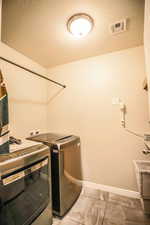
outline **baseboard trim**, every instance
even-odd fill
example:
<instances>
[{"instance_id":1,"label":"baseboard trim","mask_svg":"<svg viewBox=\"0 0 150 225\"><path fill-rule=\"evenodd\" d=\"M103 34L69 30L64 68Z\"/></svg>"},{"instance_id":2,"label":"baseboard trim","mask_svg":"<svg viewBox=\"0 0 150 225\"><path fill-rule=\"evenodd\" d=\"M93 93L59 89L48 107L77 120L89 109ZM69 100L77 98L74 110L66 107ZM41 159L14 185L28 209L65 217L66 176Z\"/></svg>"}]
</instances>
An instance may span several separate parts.
<instances>
[{"instance_id":1,"label":"baseboard trim","mask_svg":"<svg viewBox=\"0 0 150 225\"><path fill-rule=\"evenodd\" d=\"M138 192L133 191L119 188L111 186L100 184L95 183L93 182L82 180L75 179L75 178L71 176L68 172L64 171L66 177L74 183L79 184L77 185L82 185L83 187L87 187L95 189L99 189L100 190L109 192L120 195L133 198L137 198L140 199L141 197L140 198L140 193Z\"/></svg>"},{"instance_id":2,"label":"baseboard trim","mask_svg":"<svg viewBox=\"0 0 150 225\"><path fill-rule=\"evenodd\" d=\"M104 185L100 184L97 184L92 182L86 181L82 181L83 187L87 187L95 189L98 189L109 192L120 195L128 197L136 198L140 199L140 193L138 192L133 191L119 188L111 186Z\"/></svg>"}]
</instances>

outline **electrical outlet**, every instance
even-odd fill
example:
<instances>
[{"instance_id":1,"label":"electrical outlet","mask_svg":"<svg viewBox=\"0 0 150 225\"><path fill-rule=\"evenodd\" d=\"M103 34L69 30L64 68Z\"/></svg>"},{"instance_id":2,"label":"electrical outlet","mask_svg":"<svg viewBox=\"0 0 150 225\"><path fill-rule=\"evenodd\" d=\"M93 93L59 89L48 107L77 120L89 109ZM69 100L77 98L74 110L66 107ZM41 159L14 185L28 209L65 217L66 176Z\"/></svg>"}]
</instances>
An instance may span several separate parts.
<instances>
[{"instance_id":1,"label":"electrical outlet","mask_svg":"<svg viewBox=\"0 0 150 225\"><path fill-rule=\"evenodd\" d=\"M35 130L35 135L36 135L40 134L40 130Z\"/></svg>"},{"instance_id":2,"label":"electrical outlet","mask_svg":"<svg viewBox=\"0 0 150 225\"><path fill-rule=\"evenodd\" d=\"M34 136L35 135L35 131L33 130L29 132L30 137L31 136Z\"/></svg>"},{"instance_id":3,"label":"electrical outlet","mask_svg":"<svg viewBox=\"0 0 150 225\"><path fill-rule=\"evenodd\" d=\"M29 132L29 135L32 136L38 135L40 132L40 130L38 128L37 130L33 130Z\"/></svg>"}]
</instances>

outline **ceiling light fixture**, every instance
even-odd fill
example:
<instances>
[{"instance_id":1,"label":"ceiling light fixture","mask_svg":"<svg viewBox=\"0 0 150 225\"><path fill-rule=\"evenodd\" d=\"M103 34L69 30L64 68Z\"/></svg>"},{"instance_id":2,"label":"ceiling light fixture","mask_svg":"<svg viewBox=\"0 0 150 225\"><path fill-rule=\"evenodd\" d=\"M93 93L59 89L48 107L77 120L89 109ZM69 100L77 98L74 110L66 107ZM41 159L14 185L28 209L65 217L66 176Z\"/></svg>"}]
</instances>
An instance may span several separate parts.
<instances>
[{"instance_id":1,"label":"ceiling light fixture","mask_svg":"<svg viewBox=\"0 0 150 225\"><path fill-rule=\"evenodd\" d=\"M79 38L85 37L92 29L94 25L94 20L89 15L84 13L79 13L81 14L76 14L74 15L68 20L67 25L68 30L74 37Z\"/></svg>"}]
</instances>

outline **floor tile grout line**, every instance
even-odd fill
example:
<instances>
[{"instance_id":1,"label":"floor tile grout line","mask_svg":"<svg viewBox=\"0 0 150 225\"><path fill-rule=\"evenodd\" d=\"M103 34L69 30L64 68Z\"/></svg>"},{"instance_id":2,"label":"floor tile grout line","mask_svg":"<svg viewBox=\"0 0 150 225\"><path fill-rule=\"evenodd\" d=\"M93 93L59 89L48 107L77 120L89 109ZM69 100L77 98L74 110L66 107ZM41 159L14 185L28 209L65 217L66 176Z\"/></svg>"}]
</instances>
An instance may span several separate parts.
<instances>
[{"instance_id":1,"label":"floor tile grout line","mask_svg":"<svg viewBox=\"0 0 150 225\"><path fill-rule=\"evenodd\" d=\"M102 225L104 225L104 222L107 209L108 201L104 201L106 202L106 205L104 211L104 215L102 221Z\"/></svg>"},{"instance_id":2,"label":"floor tile grout line","mask_svg":"<svg viewBox=\"0 0 150 225\"><path fill-rule=\"evenodd\" d=\"M68 216L69 219L75 222L80 223L80 225L86 225L84 223L80 222L77 220L76 220L72 217ZM60 225L61 225L61 224L60 223Z\"/></svg>"},{"instance_id":3,"label":"floor tile grout line","mask_svg":"<svg viewBox=\"0 0 150 225\"><path fill-rule=\"evenodd\" d=\"M117 205L124 209L124 208L132 211L133 209L142 211L138 204L140 203L134 201L132 202L129 201L133 199L127 198L127 200L125 196L117 196L117 194L112 194L115 196L111 196L109 192L108 191L106 196L103 196L102 192L101 194L98 198L97 196L98 195L93 192L91 193L86 193L82 193L79 198L84 197L84 198L80 200L84 200L86 198L96 201L94 200L103 201L105 202L103 210L103 212L100 223L102 225L104 225L106 221L110 219L109 223L113 217L107 218L107 214L109 211L109 204L113 205ZM67 216L71 224L71 221L73 221L79 225L85 225L85 221L80 222L80 221L75 219L74 217L67 215ZM125 224L124 225L130 220L123 216L124 220L123 218ZM65 221L63 220L62 222L61 220L59 225L64 224ZM148 225L149 221L148 224L146 221L146 224L139 224L142 225ZM98 219L97 217L96 224L98 225ZM134 221L133 219L130 221ZM139 220L135 221L138 222L138 221ZM120 198L121 197L123 198Z\"/></svg>"}]
</instances>

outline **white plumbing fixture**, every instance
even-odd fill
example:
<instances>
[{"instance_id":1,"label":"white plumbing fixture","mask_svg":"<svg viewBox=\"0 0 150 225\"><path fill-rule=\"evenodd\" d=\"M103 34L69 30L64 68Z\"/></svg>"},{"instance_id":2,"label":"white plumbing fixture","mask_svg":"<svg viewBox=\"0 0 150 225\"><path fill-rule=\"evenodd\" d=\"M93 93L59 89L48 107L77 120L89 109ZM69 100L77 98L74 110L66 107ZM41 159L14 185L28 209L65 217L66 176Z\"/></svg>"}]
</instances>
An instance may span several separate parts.
<instances>
[{"instance_id":1,"label":"white plumbing fixture","mask_svg":"<svg viewBox=\"0 0 150 225\"><path fill-rule=\"evenodd\" d=\"M122 102L120 102L120 106L121 116L121 124L124 128L125 126L125 115L126 107L124 103Z\"/></svg>"},{"instance_id":2,"label":"white plumbing fixture","mask_svg":"<svg viewBox=\"0 0 150 225\"><path fill-rule=\"evenodd\" d=\"M125 105L120 98L116 97L115 96L112 100L112 104L115 105L119 105L121 113L121 124L125 129L125 120L126 106Z\"/></svg>"}]
</instances>

